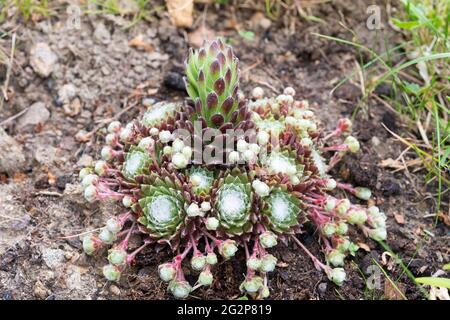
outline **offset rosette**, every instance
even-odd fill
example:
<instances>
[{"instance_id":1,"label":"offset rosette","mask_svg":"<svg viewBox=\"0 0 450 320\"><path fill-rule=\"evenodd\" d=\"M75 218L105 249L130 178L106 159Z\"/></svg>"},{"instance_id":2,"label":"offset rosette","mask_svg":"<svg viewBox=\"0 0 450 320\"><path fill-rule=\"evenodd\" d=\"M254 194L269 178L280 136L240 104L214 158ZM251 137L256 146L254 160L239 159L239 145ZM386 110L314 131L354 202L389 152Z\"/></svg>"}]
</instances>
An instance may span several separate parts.
<instances>
[{"instance_id":1,"label":"offset rosette","mask_svg":"<svg viewBox=\"0 0 450 320\"><path fill-rule=\"evenodd\" d=\"M228 128L236 127L238 125L245 126L246 122L243 120L248 120L250 115L247 110L247 106L245 101L239 101L238 93L239 87L239 75L238 60L230 46L225 45L220 39L209 43L206 43L204 47L197 51L190 51L189 56L185 64L186 71L186 75L185 79L187 91L194 103L195 107L190 114L190 121L201 120L205 125L205 127L216 128L220 128L224 126Z\"/></svg>"},{"instance_id":2,"label":"offset rosette","mask_svg":"<svg viewBox=\"0 0 450 320\"><path fill-rule=\"evenodd\" d=\"M301 204L300 200L287 191L280 188L274 188L271 192L268 197L264 199L261 212L264 217L264 220L268 227L274 231L280 233L288 232L293 227L299 225L299 218L302 214Z\"/></svg>"},{"instance_id":3,"label":"offset rosette","mask_svg":"<svg viewBox=\"0 0 450 320\"><path fill-rule=\"evenodd\" d=\"M175 236L182 227L186 215L185 210L185 198L182 189L178 183L172 181L169 177L160 177L154 173L145 179L152 184L142 184L141 189L142 194L138 202L139 206L143 214L139 217L138 221L147 228L151 238L164 238L169 239ZM132 208L138 212L137 204Z\"/></svg>"},{"instance_id":4,"label":"offset rosette","mask_svg":"<svg viewBox=\"0 0 450 320\"><path fill-rule=\"evenodd\" d=\"M219 183L219 187L215 190L214 199L214 205L217 216L221 226L224 228L227 233L234 235L240 235L251 230L252 224L250 220L253 198L251 183L247 174L238 172L240 170L236 170L232 173L228 173Z\"/></svg>"},{"instance_id":5,"label":"offset rosette","mask_svg":"<svg viewBox=\"0 0 450 320\"><path fill-rule=\"evenodd\" d=\"M143 114L142 120L142 124L148 128L154 128L154 127L158 128L166 126L166 124L171 122L173 123L176 112L178 108L177 104L173 103L163 102L159 102L147 108L149 109Z\"/></svg>"},{"instance_id":6,"label":"offset rosette","mask_svg":"<svg viewBox=\"0 0 450 320\"><path fill-rule=\"evenodd\" d=\"M151 162L151 158L147 152L144 148L132 146L128 152L126 153L125 160L122 166L122 173L127 179L131 180L135 180L135 178L143 174L149 174L149 166Z\"/></svg>"}]
</instances>

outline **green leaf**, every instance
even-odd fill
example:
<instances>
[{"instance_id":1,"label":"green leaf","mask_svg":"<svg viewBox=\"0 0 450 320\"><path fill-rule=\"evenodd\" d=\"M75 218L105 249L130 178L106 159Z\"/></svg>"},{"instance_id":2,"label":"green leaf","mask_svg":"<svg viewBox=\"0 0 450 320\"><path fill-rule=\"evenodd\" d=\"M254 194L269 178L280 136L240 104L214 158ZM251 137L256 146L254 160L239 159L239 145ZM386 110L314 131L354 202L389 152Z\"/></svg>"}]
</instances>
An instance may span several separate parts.
<instances>
[{"instance_id":1,"label":"green leaf","mask_svg":"<svg viewBox=\"0 0 450 320\"><path fill-rule=\"evenodd\" d=\"M413 94L416 96L418 96L420 92L421 88L418 84L414 83L410 83L405 81L405 88L408 93Z\"/></svg>"},{"instance_id":2,"label":"green leaf","mask_svg":"<svg viewBox=\"0 0 450 320\"><path fill-rule=\"evenodd\" d=\"M241 31L240 30L239 35L246 40L251 41L253 41L255 36L254 32L250 31Z\"/></svg>"},{"instance_id":3,"label":"green leaf","mask_svg":"<svg viewBox=\"0 0 450 320\"><path fill-rule=\"evenodd\" d=\"M443 270L450 270L450 263L447 264L443 266Z\"/></svg>"},{"instance_id":4,"label":"green leaf","mask_svg":"<svg viewBox=\"0 0 450 320\"><path fill-rule=\"evenodd\" d=\"M235 300L249 300L247 296L244 295L244 296L238 298Z\"/></svg>"},{"instance_id":5,"label":"green leaf","mask_svg":"<svg viewBox=\"0 0 450 320\"><path fill-rule=\"evenodd\" d=\"M393 18L391 20L394 25L402 29L410 30L412 29L420 26L420 23L417 21L401 21L397 19Z\"/></svg>"},{"instance_id":6,"label":"green leaf","mask_svg":"<svg viewBox=\"0 0 450 320\"><path fill-rule=\"evenodd\" d=\"M428 285L436 287L442 287L450 289L450 280L449 278L429 277L422 277L420 278L416 278L416 282L421 284Z\"/></svg>"}]
</instances>

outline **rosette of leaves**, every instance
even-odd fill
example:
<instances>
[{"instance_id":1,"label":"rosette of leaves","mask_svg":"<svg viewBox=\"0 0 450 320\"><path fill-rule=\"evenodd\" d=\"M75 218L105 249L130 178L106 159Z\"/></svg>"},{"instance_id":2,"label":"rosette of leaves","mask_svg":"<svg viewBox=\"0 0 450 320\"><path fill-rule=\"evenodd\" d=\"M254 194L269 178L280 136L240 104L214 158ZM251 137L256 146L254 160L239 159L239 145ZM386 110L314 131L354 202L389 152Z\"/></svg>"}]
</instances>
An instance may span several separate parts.
<instances>
[{"instance_id":1,"label":"rosette of leaves","mask_svg":"<svg viewBox=\"0 0 450 320\"><path fill-rule=\"evenodd\" d=\"M124 163L123 163L121 172L127 179L131 180L135 180L135 178L141 175L149 173L149 166L151 162L151 158L146 150L142 148L135 146L131 146L129 150L126 154Z\"/></svg>"},{"instance_id":2,"label":"rosette of leaves","mask_svg":"<svg viewBox=\"0 0 450 320\"><path fill-rule=\"evenodd\" d=\"M178 105L174 103L163 102L159 102L147 108L149 109L144 113L142 119L142 123L145 127L150 128L166 128L168 124L173 123L176 113L179 109Z\"/></svg>"},{"instance_id":3,"label":"rosette of leaves","mask_svg":"<svg viewBox=\"0 0 450 320\"><path fill-rule=\"evenodd\" d=\"M183 225L186 216L185 209L186 199L182 186L179 181L175 181L168 175L164 177L152 172L149 176L145 177L144 182L141 186L141 195L137 203L133 207L133 211L142 213L137 221L145 226L151 238L158 239L162 238L171 239L179 232Z\"/></svg>"},{"instance_id":4,"label":"rosette of leaves","mask_svg":"<svg viewBox=\"0 0 450 320\"><path fill-rule=\"evenodd\" d=\"M192 166L187 173L191 182L196 180L196 184L192 186L192 192L198 196L205 197L209 195L214 182L214 172L202 167Z\"/></svg>"},{"instance_id":5,"label":"rosette of leaves","mask_svg":"<svg viewBox=\"0 0 450 320\"><path fill-rule=\"evenodd\" d=\"M250 117L247 106L246 101L240 101L238 96L239 84L239 62L231 47L224 44L221 39L204 44L204 47L197 51L191 50L185 63L186 75L185 80L187 92L194 104L194 108L190 109L188 119L192 122L199 120L203 123L205 127L222 129L240 127L245 128Z\"/></svg>"},{"instance_id":6,"label":"rosette of leaves","mask_svg":"<svg viewBox=\"0 0 450 320\"><path fill-rule=\"evenodd\" d=\"M228 234L235 235L240 235L251 230L252 228L252 224L250 220L253 201L253 195L250 177L247 173L242 173L237 169L231 172L226 174L219 182L217 187L214 191L213 202L216 214L221 226Z\"/></svg>"},{"instance_id":7,"label":"rosette of leaves","mask_svg":"<svg viewBox=\"0 0 450 320\"><path fill-rule=\"evenodd\" d=\"M299 218L305 219L304 218L300 200L285 189L280 187L275 187L271 192L268 197L264 198L261 213L262 214L264 223L272 230L278 233L282 233L289 232L292 227L299 225Z\"/></svg>"}]
</instances>

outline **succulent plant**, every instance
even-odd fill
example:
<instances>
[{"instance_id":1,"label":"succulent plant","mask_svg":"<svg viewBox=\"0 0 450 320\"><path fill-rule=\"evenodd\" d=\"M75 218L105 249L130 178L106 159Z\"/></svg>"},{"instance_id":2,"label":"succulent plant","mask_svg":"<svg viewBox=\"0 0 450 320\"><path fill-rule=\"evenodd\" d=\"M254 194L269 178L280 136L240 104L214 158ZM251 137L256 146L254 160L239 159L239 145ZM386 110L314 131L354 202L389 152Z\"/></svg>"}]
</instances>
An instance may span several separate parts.
<instances>
[{"instance_id":1,"label":"succulent plant","mask_svg":"<svg viewBox=\"0 0 450 320\"><path fill-rule=\"evenodd\" d=\"M185 298L200 286L215 286L214 269L220 255L224 259L231 259L242 250L245 254L247 271L239 288L253 298L267 298L270 292L269 278L277 263L274 248L294 241L312 260L316 268L324 271L330 280L340 286L345 280L345 259L355 254L359 247L350 238L349 229L359 229L366 235L378 241L386 238L386 216L376 207L367 208L360 204L353 204L344 195L344 191L363 202L371 197L370 190L345 184L332 178L329 171L349 152L357 152L360 148L359 142L350 135L351 122L345 118L339 121L335 130L327 134L321 130L307 102L295 100L295 90L289 86L277 97L265 98L263 89L258 87L252 91L253 99L248 100L238 93L239 79L238 61L230 47L219 40L205 43L205 48L190 52L186 64L186 87L191 100L182 105L166 102L160 102L150 107L143 115L124 126L116 121L109 124L105 138L107 144L101 151L101 159L79 173L86 201L111 200L119 202L124 211L110 218L98 234L90 234L83 239L83 248L90 256L108 246L108 263L102 271L108 281L119 281L126 268L134 263L138 254L147 247L166 248L174 253L173 259L159 266L158 271L161 279L169 284L168 289L176 298ZM325 263L311 253L295 235L309 229L303 228L306 223L313 226L323 251ZM217 135L227 139L227 144L215 145L215 152L222 155L213 162L195 156L211 147L211 140L202 141L208 130L216 130ZM198 283L190 283L184 278L183 267L187 263L198 276ZM141 235L142 245L130 252L129 240L132 234ZM201 130L194 130L198 124Z\"/></svg>"}]
</instances>

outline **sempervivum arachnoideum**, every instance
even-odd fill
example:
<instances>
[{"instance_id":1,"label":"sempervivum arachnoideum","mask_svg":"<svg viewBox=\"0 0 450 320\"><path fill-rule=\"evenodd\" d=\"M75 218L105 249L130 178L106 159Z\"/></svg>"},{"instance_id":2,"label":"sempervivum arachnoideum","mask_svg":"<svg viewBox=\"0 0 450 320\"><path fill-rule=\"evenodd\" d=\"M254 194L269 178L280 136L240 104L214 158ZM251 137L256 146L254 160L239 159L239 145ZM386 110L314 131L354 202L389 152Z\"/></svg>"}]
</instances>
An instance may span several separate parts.
<instances>
[{"instance_id":1,"label":"sempervivum arachnoideum","mask_svg":"<svg viewBox=\"0 0 450 320\"><path fill-rule=\"evenodd\" d=\"M384 240L386 236L386 216L376 207L367 208L358 204L353 204L344 195L344 191L362 200L368 200L372 194L365 188L355 188L332 178L329 173L347 152L357 152L361 146L350 134L351 122L345 118L339 121L335 130L326 134L319 128L313 112L305 101L295 101L295 90L289 87L276 97L266 98L261 88L255 88L252 93L254 99L246 100L238 96L239 75L237 59L230 48L218 40L206 44L204 48L190 52L186 65L187 90L192 101L183 105L161 102L150 107L141 117L123 126L117 121L110 123L105 139L107 144L101 151L102 159L79 172L87 201L104 200L118 200L125 209L107 220L100 232L86 236L82 242L86 254L93 254L104 246L108 248L108 263L102 271L109 281L118 281L125 268L134 262L138 253L148 246L167 248L174 253L173 259L159 266L158 271L162 280L168 282L168 289L176 298L184 298L200 286L215 286L213 268L221 255L223 259L232 259L241 248L245 252L247 272L239 289L254 298L266 298L269 294L269 274L277 266L277 258L270 253L273 247L293 241L312 259L316 268L323 270L334 283L340 286L347 276L344 269L346 256L354 255L358 247L350 238L349 229L357 228L375 240ZM312 225L323 251L325 263L311 253L296 237L306 223ZM196 156L209 148L211 140L203 141L204 135L216 130L218 136L229 138L226 145L222 144L222 156L211 162ZM184 278L183 264L188 264L198 275L196 283L191 283ZM129 240L132 234L142 235L142 245L130 251ZM245 129L249 132L235 133L232 129ZM195 131L194 127L199 124L201 131Z\"/></svg>"}]
</instances>

